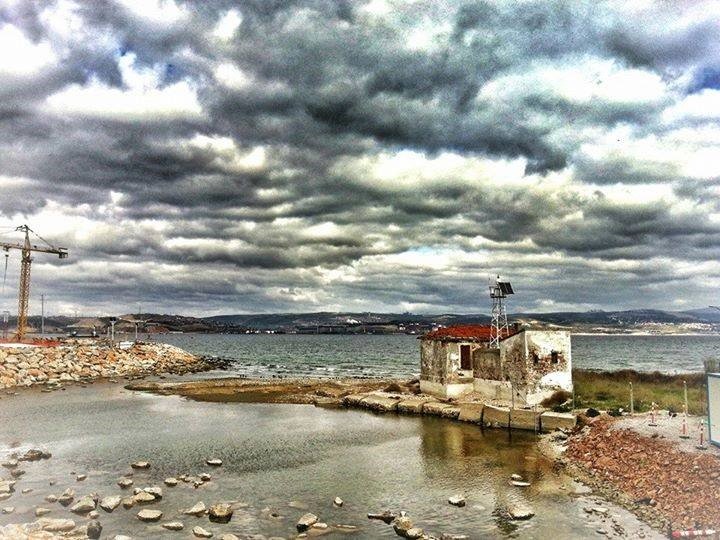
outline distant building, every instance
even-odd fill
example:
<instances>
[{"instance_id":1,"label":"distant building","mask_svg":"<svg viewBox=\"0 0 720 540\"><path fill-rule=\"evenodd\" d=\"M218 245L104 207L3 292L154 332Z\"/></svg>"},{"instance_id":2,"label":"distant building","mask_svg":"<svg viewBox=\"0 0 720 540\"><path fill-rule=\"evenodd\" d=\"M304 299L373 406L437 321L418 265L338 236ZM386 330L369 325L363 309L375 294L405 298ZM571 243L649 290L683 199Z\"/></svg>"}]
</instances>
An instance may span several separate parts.
<instances>
[{"instance_id":1,"label":"distant building","mask_svg":"<svg viewBox=\"0 0 720 540\"><path fill-rule=\"evenodd\" d=\"M445 398L456 398L473 392L486 399L514 401L518 404L536 405L559 390L572 392L571 357L571 342L569 332L532 330L512 326L499 342L499 348L490 347L491 327L483 325L463 325L437 329L421 337L421 364L420 387L422 392Z\"/></svg>"}]
</instances>

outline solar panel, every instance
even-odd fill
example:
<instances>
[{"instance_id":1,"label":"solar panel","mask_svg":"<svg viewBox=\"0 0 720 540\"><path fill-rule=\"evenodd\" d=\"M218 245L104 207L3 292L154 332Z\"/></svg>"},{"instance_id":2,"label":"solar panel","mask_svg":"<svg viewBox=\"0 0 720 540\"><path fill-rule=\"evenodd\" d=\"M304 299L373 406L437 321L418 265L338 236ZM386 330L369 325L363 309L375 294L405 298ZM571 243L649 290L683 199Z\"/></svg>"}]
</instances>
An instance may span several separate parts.
<instances>
[{"instance_id":1,"label":"solar panel","mask_svg":"<svg viewBox=\"0 0 720 540\"><path fill-rule=\"evenodd\" d=\"M513 294L514 294L514 292L510 283L508 282L496 282L499 287L502 293L506 295Z\"/></svg>"}]
</instances>

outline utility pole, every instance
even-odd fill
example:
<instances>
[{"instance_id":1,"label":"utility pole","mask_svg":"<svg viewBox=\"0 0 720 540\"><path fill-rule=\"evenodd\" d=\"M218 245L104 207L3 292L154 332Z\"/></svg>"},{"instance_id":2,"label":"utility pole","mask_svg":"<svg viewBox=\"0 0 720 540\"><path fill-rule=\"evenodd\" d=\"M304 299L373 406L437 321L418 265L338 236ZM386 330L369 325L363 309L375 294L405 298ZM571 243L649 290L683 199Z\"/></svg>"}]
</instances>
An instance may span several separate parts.
<instances>
[{"instance_id":1,"label":"utility pole","mask_svg":"<svg viewBox=\"0 0 720 540\"><path fill-rule=\"evenodd\" d=\"M44 294L41 294L41 337L44 336L45 332L44 314L45 296Z\"/></svg>"}]
</instances>

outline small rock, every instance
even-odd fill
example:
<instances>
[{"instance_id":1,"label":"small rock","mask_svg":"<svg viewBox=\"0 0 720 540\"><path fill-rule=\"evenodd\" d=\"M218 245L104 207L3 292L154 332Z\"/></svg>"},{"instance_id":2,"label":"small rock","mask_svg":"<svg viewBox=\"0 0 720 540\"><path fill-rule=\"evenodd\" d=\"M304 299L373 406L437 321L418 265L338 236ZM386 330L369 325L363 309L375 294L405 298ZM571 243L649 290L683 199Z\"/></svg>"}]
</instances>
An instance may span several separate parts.
<instances>
[{"instance_id":1,"label":"small rock","mask_svg":"<svg viewBox=\"0 0 720 540\"><path fill-rule=\"evenodd\" d=\"M134 502L140 504L145 504L155 502L156 498L155 496L151 494L144 491L140 491L140 492L134 495L133 498Z\"/></svg>"},{"instance_id":2,"label":"small rock","mask_svg":"<svg viewBox=\"0 0 720 540\"><path fill-rule=\"evenodd\" d=\"M70 508L71 512L79 514L85 514L95 509L96 504L92 497L88 496L83 497Z\"/></svg>"},{"instance_id":3,"label":"small rock","mask_svg":"<svg viewBox=\"0 0 720 540\"><path fill-rule=\"evenodd\" d=\"M225 523L229 522L233 514L233 511L230 504L224 503L221 503L210 506L208 514L209 514L209 520L213 522L221 523Z\"/></svg>"},{"instance_id":4,"label":"small rock","mask_svg":"<svg viewBox=\"0 0 720 540\"><path fill-rule=\"evenodd\" d=\"M398 516L394 513L389 511L384 511L381 513L368 513L367 515L368 519L380 520L388 524L392 523Z\"/></svg>"},{"instance_id":5,"label":"small rock","mask_svg":"<svg viewBox=\"0 0 720 540\"><path fill-rule=\"evenodd\" d=\"M172 487L177 486L178 482L179 481L175 478L171 477L170 478L166 478L164 481L165 485Z\"/></svg>"},{"instance_id":6,"label":"small rock","mask_svg":"<svg viewBox=\"0 0 720 540\"><path fill-rule=\"evenodd\" d=\"M43 499L48 502L53 503L58 501L58 497L57 496L53 494L49 494Z\"/></svg>"},{"instance_id":7,"label":"small rock","mask_svg":"<svg viewBox=\"0 0 720 540\"><path fill-rule=\"evenodd\" d=\"M218 467L222 465L222 460L218 459L209 459L206 461L207 465Z\"/></svg>"},{"instance_id":8,"label":"small rock","mask_svg":"<svg viewBox=\"0 0 720 540\"><path fill-rule=\"evenodd\" d=\"M2 514L10 514L14 512L15 511L15 507L9 506L7 507L3 507L1 511L2 511Z\"/></svg>"},{"instance_id":9,"label":"small rock","mask_svg":"<svg viewBox=\"0 0 720 540\"><path fill-rule=\"evenodd\" d=\"M133 497L125 497L127 498L123 498L121 502L122 506L126 509L130 509L131 508L135 505L135 501Z\"/></svg>"},{"instance_id":10,"label":"small rock","mask_svg":"<svg viewBox=\"0 0 720 540\"><path fill-rule=\"evenodd\" d=\"M155 497L155 499L162 499L163 494L162 492L162 488L158 486L154 486L150 487L147 487L143 489L144 492L149 494Z\"/></svg>"},{"instance_id":11,"label":"small rock","mask_svg":"<svg viewBox=\"0 0 720 540\"><path fill-rule=\"evenodd\" d=\"M121 503L122 499L120 496L108 496L103 498L99 504L100 508L109 513L113 512Z\"/></svg>"},{"instance_id":12,"label":"small rock","mask_svg":"<svg viewBox=\"0 0 720 540\"><path fill-rule=\"evenodd\" d=\"M99 512L96 510L91 510L87 515L87 517L93 520L97 519L99 516Z\"/></svg>"},{"instance_id":13,"label":"small rock","mask_svg":"<svg viewBox=\"0 0 720 540\"><path fill-rule=\"evenodd\" d=\"M203 528L199 526L195 526L192 530L194 536L201 538L210 538L214 535L213 534L212 532L208 531Z\"/></svg>"},{"instance_id":14,"label":"small rock","mask_svg":"<svg viewBox=\"0 0 720 540\"><path fill-rule=\"evenodd\" d=\"M96 540L100 538L102 530L102 526L99 521L93 519L87 524L86 529L86 533L89 539Z\"/></svg>"},{"instance_id":15,"label":"small rock","mask_svg":"<svg viewBox=\"0 0 720 540\"><path fill-rule=\"evenodd\" d=\"M448 503L451 505L459 507L463 507L466 505L466 501L464 497L460 495L456 495L454 496L453 496L448 499Z\"/></svg>"},{"instance_id":16,"label":"small rock","mask_svg":"<svg viewBox=\"0 0 720 540\"><path fill-rule=\"evenodd\" d=\"M27 494L32 492L34 490L31 488L25 488L20 492L23 494Z\"/></svg>"},{"instance_id":17,"label":"small rock","mask_svg":"<svg viewBox=\"0 0 720 540\"><path fill-rule=\"evenodd\" d=\"M515 480L520 481L523 479L522 476L516 473L515 473L510 476L511 480Z\"/></svg>"},{"instance_id":18,"label":"small rock","mask_svg":"<svg viewBox=\"0 0 720 540\"><path fill-rule=\"evenodd\" d=\"M80 474L76 476L76 481L84 481L87 477L87 475L85 474Z\"/></svg>"},{"instance_id":19,"label":"small rock","mask_svg":"<svg viewBox=\"0 0 720 540\"><path fill-rule=\"evenodd\" d=\"M597 506L599 507L593 507L592 506L591 511L597 514L604 515L606 515L608 512L608 508Z\"/></svg>"},{"instance_id":20,"label":"small rock","mask_svg":"<svg viewBox=\"0 0 720 540\"><path fill-rule=\"evenodd\" d=\"M534 511L530 507L525 505L521 503L517 503L512 505L508 508L508 513L512 519L520 520L524 520L529 519L534 516Z\"/></svg>"},{"instance_id":21,"label":"small rock","mask_svg":"<svg viewBox=\"0 0 720 540\"><path fill-rule=\"evenodd\" d=\"M222 540L241 540L236 535L229 533L227 533L220 537L221 539Z\"/></svg>"},{"instance_id":22,"label":"small rock","mask_svg":"<svg viewBox=\"0 0 720 540\"><path fill-rule=\"evenodd\" d=\"M151 468L150 467L150 463L146 461L138 461L136 462L131 464L132 469L138 469L142 470Z\"/></svg>"},{"instance_id":23,"label":"small rock","mask_svg":"<svg viewBox=\"0 0 720 540\"><path fill-rule=\"evenodd\" d=\"M200 516L204 514L206 510L205 504L202 501L197 503L187 510L183 511L183 514L189 515Z\"/></svg>"},{"instance_id":24,"label":"small rock","mask_svg":"<svg viewBox=\"0 0 720 540\"><path fill-rule=\"evenodd\" d=\"M67 532L73 530L75 527L75 522L70 519L60 519L42 518L37 521L37 523L43 531L54 533L55 532Z\"/></svg>"},{"instance_id":25,"label":"small rock","mask_svg":"<svg viewBox=\"0 0 720 540\"><path fill-rule=\"evenodd\" d=\"M129 478L122 478L117 481L117 485L122 489L124 489L128 488L134 484L133 480Z\"/></svg>"},{"instance_id":26,"label":"small rock","mask_svg":"<svg viewBox=\"0 0 720 540\"><path fill-rule=\"evenodd\" d=\"M10 475L15 478L18 478L23 475L26 474L26 471L21 469L13 469L11 470L10 471Z\"/></svg>"},{"instance_id":27,"label":"small rock","mask_svg":"<svg viewBox=\"0 0 720 540\"><path fill-rule=\"evenodd\" d=\"M518 480L510 480L510 485L517 487L528 487L531 485L530 482Z\"/></svg>"},{"instance_id":28,"label":"small rock","mask_svg":"<svg viewBox=\"0 0 720 540\"><path fill-rule=\"evenodd\" d=\"M423 537L424 533L423 528L413 527L406 531L405 536L406 538L411 539L419 539Z\"/></svg>"},{"instance_id":29,"label":"small rock","mask_svg":"<svg viewBox=\"0 0 720 540\"><path fill-rule=\"evenodd\" d=\"M10 459L12 460L7 460L1 463L0 465L3 467L10 469L15 468L17 467L19 462L15 459Z\"/></svg>"},{"instance_id":30,"label":"small rock","mask_svg":"<svg viewBox=\"0 0 720 540\"><path fill-rule=\"evenodd\" d=\"M344 503L343 499L339 498L341 497L336 497L333 502L333 505L336 507L342 507Z\"/></svg>"},{"instance_id":31,"label":"small rock","mask_svg":"<svg viewBox=\"0 0 720 540\"><path fill-rule=\"evenodd\" d=\"M137 517L140 520L146 522L153 522L157 521L161 518L163 514L161 511L157 510L143 509L138 512Z\"/></svg>"},{"instance_id":32,"label":"small rock","mask_svg":"<svg viewBox=\"0 0 720 540\"><path fill-rule=\"evenodd\" d=\"M35 509L35 516L37 517L41 517L50 513L51 513L51 510L46 508L40 507L39 507Z\"/></svg>"},{"instance_id":33,"label":"small rock","mask_svg":"<svg viewBox=\"0 0 720 540\"><path fill-rule=\"evenodd\" d=\"M401 515L395 519L392 523L393 528L397 535L402 536L406 536L408 531L413 528L413 524L411 519L407 516Z\"/></svg>"},{"instance_id":34,"label":"small rock","mask_svg":"<svg viewBox=\"0 0 720 540\"><path fill-rule=\"evenodd\" d=\"M203 473L199 475L199 479L204 482L210 481L212 477L211 476L209 473Z\"/></svg>"},{"instance_id":35,"label":"small rock","mask_svg":"<svg viewBox=\"0 0 720 540\"><path fill-rule=\"evenodd\" d=\"M311 528L315 530L327 530L329 527L327 523L322 522L318 522L314 524L313 524Z\"/></svg>"},{"instance_id":36,"label":"small rock","mask_svg":"<svg viewBox=\"0 0 720 540\"><path fill-rule=\"evenodd\" d=\"M297 521L296 527L299 532L303 532L310 528L314 524L318 521L318 517L311 513L306 513Z\"/></svg>"},{"instance_id":37,"label":"small rock","mask_svg":"<svg viewBox=\"0 0 720 540\"><path fill-rule=\"evenodd\" d=\"M162 527L169 530L176 531L183 530L185 525L181 522L177 521L172 521L174 522L170 522L164 523L163 522Z\"/></svg>"}]
</instances>

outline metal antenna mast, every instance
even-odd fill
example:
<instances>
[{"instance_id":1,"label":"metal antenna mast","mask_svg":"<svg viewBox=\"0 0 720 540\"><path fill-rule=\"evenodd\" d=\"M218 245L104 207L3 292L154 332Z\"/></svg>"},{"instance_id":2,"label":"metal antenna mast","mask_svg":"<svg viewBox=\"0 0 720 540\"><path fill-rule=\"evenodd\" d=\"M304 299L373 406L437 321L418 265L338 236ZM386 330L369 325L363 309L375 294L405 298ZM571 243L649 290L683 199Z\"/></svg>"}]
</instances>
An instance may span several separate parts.
<instances>
[{"instance_id":1,"label":"metal antenna mast","mask_svg":"<svg viewBox=\"0 0 720 540\"><path fill-rule=\"evenodd\" d=\"M25 236L23 243L0 243L0 247L6 252L12 249L16 249L20 250L22 255L21 266L19 292L17 329L16 339L21 340L24 338L25 332L27 325L27 320L30 286L30 273L32 260L31 253L36 252L50 253L58 255L60 259L68 258L68 253L66 248L54 247L46 241L26 225L16 227L16 231L24 232ZM29 234L31 231L46 244L46 247L31 244Z\"/></svg>"},{"instance_id":2,"label":"metal antenna mast","mask_svg":"<svg viewBox=\"0 0 720 540\"><path fill-rule=\"evenodd\" d=\"M502 281L498 274L493 285L492 282L489 287L492 306L491 314L492 318L491 323L491 332L490 347L499 348L500 339L508 335L509 329L505 305L505 300L508 295L514 294L511 284L506 281Z\"/></svg>"}]
</instances>

